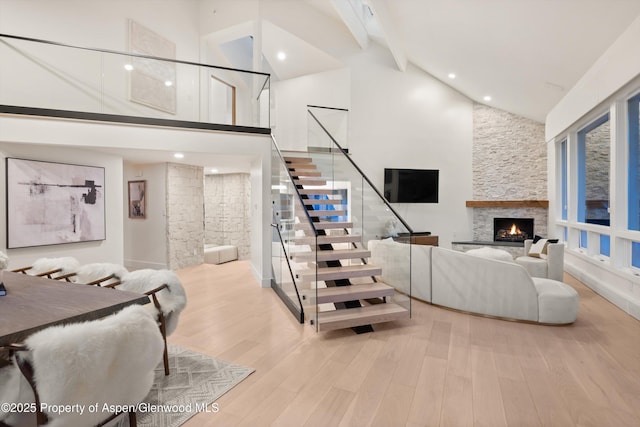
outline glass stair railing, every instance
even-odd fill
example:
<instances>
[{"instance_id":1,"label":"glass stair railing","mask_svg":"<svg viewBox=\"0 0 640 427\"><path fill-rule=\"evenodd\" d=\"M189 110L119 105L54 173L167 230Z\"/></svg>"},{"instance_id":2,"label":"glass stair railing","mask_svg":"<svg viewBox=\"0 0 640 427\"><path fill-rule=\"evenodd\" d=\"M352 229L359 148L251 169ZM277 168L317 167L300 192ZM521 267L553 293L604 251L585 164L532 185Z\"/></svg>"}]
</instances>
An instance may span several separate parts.
<instances>
[{"instance_id":1,"label":"glass stair railing","mask_svg":"<svg viewBox=\"0 0 640 427\"><path fill-rule=\"evenodd\" d=\"M0 33L0 113L61 117L82 120L97 120L101 121L266 134L270 134L270 74L134 53L76 46L49 41Z\"/></svg>"},{"instance_id":2,"label":"glass stair railing","mask_svg":"<svg viewBox=\"0 0 640 427\"><path fill-rule=\"evenodd\" d=\"M310 133L309 152L281 153L274 142L273 179L275 216L279 218L281 227L291 233L284 237L283 254L274 257L274 272L280 271L279 278L283 280L282 257L291 260L291 278L298 286L306 319L318 332L351 327L360 332L371 330L373 324L410 318L411 311L411 229L394 211L322 125L312 116L316 125ZM392 255L376 246L390 236L405 236L407 244L396 245ZM287 305L296 302L291 294ZM284 199L291 200L284 204L277 201ZM390 267L383 271L381 264Z\"/></svg>"}]
</instances>

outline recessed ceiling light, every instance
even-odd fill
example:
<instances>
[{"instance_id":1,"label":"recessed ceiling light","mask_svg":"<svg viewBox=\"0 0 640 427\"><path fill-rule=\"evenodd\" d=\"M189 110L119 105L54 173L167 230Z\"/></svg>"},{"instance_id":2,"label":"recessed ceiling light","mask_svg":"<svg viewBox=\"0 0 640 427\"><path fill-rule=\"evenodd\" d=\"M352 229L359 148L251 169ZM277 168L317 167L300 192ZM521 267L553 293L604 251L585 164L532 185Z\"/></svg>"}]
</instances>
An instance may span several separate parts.
<instances>
[{"instance_id":1,"label":"recessed ceiling light","mask_svg":"<svg viewBox=\"0 0 640 427\"><path fill-rule=\"evenodd\" d=\"M209 172L214 173L218 173L218 169L214 168L213 168L209 170L211 171Z\"/></svg>"},{"instance_id":2,"label":"recessed ceiling light","mask_svg":"<svg viewBox=\"0 0 640 427\"><path fill-rule=\"evenodd\" d=\"M286 53L282 51L279 51L277 54L277 59L281 60L279 61L284 61L286 58Z\"/></svg>"},{"instance_id":3,"label":"recessed ceiling light","mask_svg":"<svg viewBox=\"0 0 640 427\"><path fill-rule=\"evenodd\" d=\"M454 79L456 78L456 74L454 73L449 73L448 76L450 79Z\"/></svg>"},{"instance_id":4,"label":"recessed ceiling light","mask_svg":"<svg viewBox=\"0 0 640 427\"><path fill-rule=\"evenodd\" d=\"M168 80L164 82L165 86L169 87L173 85L173 82Z\"/></svg>"},{"instance_id":5,"label":"recessed ceiling light","mask_svg":"<svg viewBox=\"0 0 640 427\"><path fill-rule=\"evenodd\" d=\"M182 153L176 153L175 152L174 157L180 159L184 158L184 154Z\"/></svg>"},{"instance_id":6,"label":"recessed ceiling light","mask_svg":"<svg viewBox=\"0 0 640 427\"><path fill-rule=\"evenodd\" d=\"M490 97L492 96L486 95L483 99L488 102L489 100L490 102L492 98Z\"/></svg>"},{"instance_id":7,"label":"recessed ceiling light","mask_svg":"<svg viewBox=\"0 0 640 427\"><path fill-rule=\"evenodd\" d=\"M124 66L125 70L130 71L132 71L134 67L130 64L125 64Z\"/></svg>"}]
</instances>

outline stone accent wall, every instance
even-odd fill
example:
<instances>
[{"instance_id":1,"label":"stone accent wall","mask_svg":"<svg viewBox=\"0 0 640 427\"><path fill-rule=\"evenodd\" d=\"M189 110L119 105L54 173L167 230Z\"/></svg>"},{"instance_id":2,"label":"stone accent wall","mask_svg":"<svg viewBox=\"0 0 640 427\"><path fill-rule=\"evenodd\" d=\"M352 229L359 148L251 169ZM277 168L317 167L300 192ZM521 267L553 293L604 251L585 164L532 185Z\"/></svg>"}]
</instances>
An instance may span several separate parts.
<instances>
[{"instance_id":1,"label":"stone accent wall","mask_svg":"<svg viewBox=\"0 0 640 427\"><path fill-rule=\"evenodd\" d=\"M547 156L544 132L544 124L481 104L474 104L473 120L474 132L472 165L473 169L473 200L547 200ZM493 217L503 217L534 218L534 233L547 237L548 210L544 208L473 208L473 241L493 241Z\"/></svg>"},{"instance_id":2,"label":"stone accent wall","mask_svg":"<svg viewBox=\"0 0 640 427\"><path fill-rule=\"evenodd\" d=\"M474 104L473 119L473 149L472 153L473 183L473 200L547 200L547 159L544 124L500 110L479 104Z\"/></svg>"},{"instance_id":3,"label":"stone accent wall","mask_svg":"<svg viewBox=\"0 0 640 427\"><path fill-rule=\"evenodd\" d=\"M203 207L204 201L203 167L169 163L167 167L167 175L166 179L167 185L166 203L167 211L167 244L169 268L174 270L192 265L201 264L204 260L204 211Z\"/></svg>"},{"instance_id":4,"label":"stone accent wall","mask_svg":"<svg viewBox=\"0 0 640 427\"><path fill-rule=\"evenodd\" d=\"M248 259L250 255L250 216L251 196L250 175L242 173L234 174L212 175L205 175L205 244L226 245L237 246L239 259Z\"/></svg>"}]
</instances>

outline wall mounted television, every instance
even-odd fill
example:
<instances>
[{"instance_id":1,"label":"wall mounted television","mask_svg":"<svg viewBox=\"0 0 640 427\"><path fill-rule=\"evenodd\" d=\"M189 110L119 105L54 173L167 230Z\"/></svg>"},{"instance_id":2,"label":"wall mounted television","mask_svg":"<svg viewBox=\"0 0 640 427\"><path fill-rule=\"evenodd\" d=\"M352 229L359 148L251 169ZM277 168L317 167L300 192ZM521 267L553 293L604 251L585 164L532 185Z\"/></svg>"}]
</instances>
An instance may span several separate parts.
<instances>
[{"instance_id":1,"label":"wall mounted television","mask_svg":"<svg viewBox=\"0 0 640 427\"><path fill-rule=\"evenodd\" d=\"M385 168L384 173L384 196L390 203L438 203L439 185L439 170L409 169L401 169Z\"/></svg>"}]
</instances>

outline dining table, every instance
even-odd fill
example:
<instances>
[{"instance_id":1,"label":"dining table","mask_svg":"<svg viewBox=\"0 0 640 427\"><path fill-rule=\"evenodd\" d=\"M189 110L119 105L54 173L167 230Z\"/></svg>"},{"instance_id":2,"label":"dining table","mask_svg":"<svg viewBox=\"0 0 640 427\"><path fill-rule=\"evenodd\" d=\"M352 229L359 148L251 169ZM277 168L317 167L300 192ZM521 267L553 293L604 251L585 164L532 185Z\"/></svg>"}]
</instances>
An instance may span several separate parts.
<instances>
[{"instance_id":1,"label":"dining table","mask_svg":"<svg viewBox=\"0 0 640 427\"><path fill-rule=\"evenodd\" d=\"M2 276L7 295L0 296L0 347L13 343L19 343L35 332L53 326L95 320L117 312L126 306L134 304L146 304L150 302L149 297L138 293L50 279L12 272L4 271Z\"/></svg>"}]
</instances>

